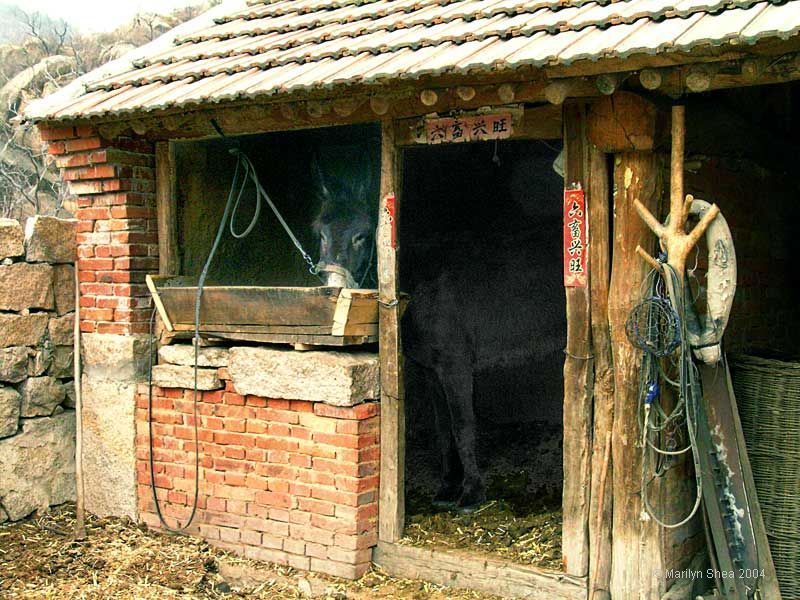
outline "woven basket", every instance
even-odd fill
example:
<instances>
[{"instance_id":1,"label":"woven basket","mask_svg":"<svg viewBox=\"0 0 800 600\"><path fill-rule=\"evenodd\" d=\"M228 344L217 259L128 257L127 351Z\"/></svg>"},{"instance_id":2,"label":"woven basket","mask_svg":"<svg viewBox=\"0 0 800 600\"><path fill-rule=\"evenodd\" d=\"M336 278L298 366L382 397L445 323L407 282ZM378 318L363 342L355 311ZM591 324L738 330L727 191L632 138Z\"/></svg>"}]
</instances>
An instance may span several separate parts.
<instances>
[{"instance_id":1,"label":"woven basket","mask_svg":"<svg viewBox=\"0 0 800 600\"><path fill-rule=\"evenodd\" d=\"M730 356L732 380L758 496L783 599L788 600L800 600L800 362L790 362L747 355Z\"/></svg>"}]
</instances>

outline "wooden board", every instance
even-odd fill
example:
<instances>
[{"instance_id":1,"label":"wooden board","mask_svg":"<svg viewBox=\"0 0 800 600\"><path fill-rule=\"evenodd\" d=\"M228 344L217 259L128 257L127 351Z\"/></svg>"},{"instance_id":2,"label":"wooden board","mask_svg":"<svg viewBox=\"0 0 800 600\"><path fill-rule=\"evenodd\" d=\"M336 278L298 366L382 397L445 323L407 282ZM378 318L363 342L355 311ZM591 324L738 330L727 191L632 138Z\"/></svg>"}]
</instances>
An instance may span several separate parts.
<instances>
[{"instance_id":1,"label":"wooden board","mask_svg":"<svg viewBox=\"0 0 800 600\"><path fill-rule=\"evenodd\" d=\"M335 332L331 326L293 326L251 325L234 325L203 323L201 327L204 333L216 332L233 334L238 333L279 334L314 335L340 336L351 335L357 335L376 336L378 332L378 323L366 324L358 324L346 327L340 332ZM173 331L194 331L194 324L176 324Z\"/></svg>"},{"instance_id":2,"label":"wooden board","mask_svg":"<svg viewBox=\"0 0 800 600\"><path fill-rule=\"evenodd\" d=\"M589 287L570 287L565 289L566 297L567 327L566 355L564 364L563 449L563 469L564 473L562 551L565 572L583 577L589 573L589 537L588 533L591 481L592 429L592 400L593 372L589 291ZM586 113L584 104L571 103L564 107L564 140L566 152L565 184L580 183L587 192L589 173L587 166ZM587 198L587 205L591 206L592 198Z\"/></svg>"},{"instance_id":3,"label":"wooden board","mask_svg":"<svg viewBox=\"0 0 800 600\"><path fill-rule=\"evenodd\" d=\"M750 508L756 534L756 543L764 572L761 584L761 591L764 598L773 598L777 600L781 600L781 595L763 516L758 499L752 468L746 448L740 414L734 392L729 369L726 369L727 385L736 435L736 442L740 448L746 450L740 455L744 474L744 484L748 498L752 499Z\"/></svg>"},{"instance_id":4,"label":"wooden board","mask_svg":"<svg viewBox=\"0 0 800 600\"><path fill-rule=\"evenodd\" d=\"M322 335L290 334L273 333L272 334L217 332L210 331L203 334L208 340L218 340L239 341L263 343L298 344L303 344L313 346L331 346L340 347L373 343L378 342L378 337L374 335L370 336L344 336Z\"/></svg>"},{"instance_id":5,"label":"wooden board","mask_svg":"<svg viewBox=\"0 0 800 600\"><path fill-rule=\"evenodd\" d=\"M155 155L156 173L156 195L159 253L159 275L177 275L180 270L180 262L178 248L177 213L177 197L175 192L176 178L176 169L173 149L170 142L157 142Z\"/></svg>"},{"instance_id":6,"label":"wooden board","mask_svg":"<svg viewBox=\"0 0 800 600\"><path fill-rule=\"evenodd\" d=\"M318 287L207 286L203 288L200 313L200 332L205 336L213 335L221 338L248 341L303 343L311 345L344 345L377 341L378 331L377 290ZM163 322L170 332L193 332L195 328L195 308L197 287L185 285L185 279L148 275L146 281Z\"/></svg>"},{"instance_id":7,"label":"wooden board","mask_svg":"<svg viewBox=\"0 0 800 600\"><path fill-rule=\"evenodd\" d=\"M294 326L309 325L331 325L339 292L338 288L274 288L242 286L208 286L203 289L200 310L202 323L216 323L252 325L290 325ZM159 295L172 323L194 323L195 318L194 311L197 290L193 287L183 287L165 288L159 287Z\"/></svg>"},{"instance_id":8,"label":"wooden board","mask_svg":"<svg viewBox=\"0 0 800 600\"><path fill-rule=\"evenodd\" d=\"M421 579L450 587L477 590L506 597L526 598L533 600L584 600L586 596L586 579L515 563L471 554L467 552L422 548L382 542L373 550L373 561L390 575L407 579Z\"/></svg>"},{"instance_id":9,"label":"wooden board","mask_svg":"<svg viewBox=\"0 0 800 600\"><path fill-rule=\"evenodd\" d=\"M654 521L641 522L641 449L638 445L639 431L637 416L640 352L628 342L625 331L625 322L631 310L639 300L642 284L650 268L634 251L638 243L651 252L655 245L655 238L638 216L633 206L633 200L638 199L657 215L659 200L663 194L662 163L650 152L616 154L614 176L614 248L608 306L614 368L614 417L612 450L613 470L613 525L611 589L613 599L628 600L658 598L665 592L665 579L658 576L663 567L663 532ZM658 481L649 487L653 503L659 510L662 506Z\"/></svg>"},{"instance_id":10,"label":"wooden board","mask_svg":"<svg viewBox=\"0 0 800 600\"><path fill-rule=\"evenodd\" d=\"M396 229L400 202L396 196L397 190L399 158L395 142L395 127L391 119L382 122L382 151L379 218L379 228L377 240L379 295L379 349L381 380L381 452L379 518L379 539L386 542L396 542L402 535L405 516L404 504L405 484L405 428L404 397L402 375L402 354L399 322L401 313L398 284L398 254ZM394 197L395 214L391 220L385 210L388 197Z\"/></svg>"},{"instance_id":11,"label":"wooden board","mask_svg":"<svg viewBox=\"0 0 800 600\"><path fill-rule=\"evenodd\" d=\"M611 245L610 236L610 208L611 203L607 155L595 147L589 146L589 220L591 224L589 249L591 270L590 281L592 344L594 357L593 426L591 468L591 502L589 520L590 564L590 585L597 591L608 591L611 571L611 523L613 511L613 497L611 481L614 466L606 461L606 441L613 428L614 402L614 372L607 307L610 278Z\"/></svg>"},{"instance_id":12,"label":"wooden board","mask_svg":"<svg viewBox=\"0 0 800 600\"><path fill-rule=\"evenodd\" d=\"M508 139L556 139L561 136L562 118L561 107L548 104L521 110L515 106L511 111L514 118L513 131ZM396 121L396 146L428 145L425 133L425 117L408 118ZM510 110L503 107L497 107L492 111L496 113Z\"/></svg>"}]
</instances>

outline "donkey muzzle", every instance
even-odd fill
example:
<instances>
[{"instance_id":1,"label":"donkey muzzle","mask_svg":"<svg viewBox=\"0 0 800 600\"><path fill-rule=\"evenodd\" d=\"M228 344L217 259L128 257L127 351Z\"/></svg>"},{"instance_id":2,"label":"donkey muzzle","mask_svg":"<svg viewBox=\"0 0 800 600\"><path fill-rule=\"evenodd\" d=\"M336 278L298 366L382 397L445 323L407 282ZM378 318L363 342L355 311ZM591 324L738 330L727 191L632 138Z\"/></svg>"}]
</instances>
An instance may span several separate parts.
<instances>
[{"instance_id":1,"label":"donkey muzzle","mask_svg":"<svg viewBox=\"0 0 800 600\"><path fill-rule=\"evenodd\" d=\"M321 276L325 285L332 287L342 287L353 288L358 287L356 282L351 272L347 269L337 264L331 264L320 262L317 266L317 271Z\"/></svg>"}]
</instances>

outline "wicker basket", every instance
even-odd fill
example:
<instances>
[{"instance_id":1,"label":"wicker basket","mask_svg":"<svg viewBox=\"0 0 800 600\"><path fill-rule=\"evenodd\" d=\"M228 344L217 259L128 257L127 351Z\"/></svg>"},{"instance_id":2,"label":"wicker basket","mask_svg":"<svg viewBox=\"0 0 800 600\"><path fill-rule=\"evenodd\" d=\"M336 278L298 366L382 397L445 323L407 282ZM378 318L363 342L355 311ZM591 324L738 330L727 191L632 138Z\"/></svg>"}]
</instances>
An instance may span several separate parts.
<instances>
[{"instance_id":1,"label":"wicker basket","mask_svg":"<svg viewBox=\"0 0 800 600\"><path fill-rule=\"evenodd\" d=\"M738 355L730 357L730 368L744 434L774 562L782 594L783 600L800 600L800 362L790 362L747 355Z\"/></svg>"}]
</instances>

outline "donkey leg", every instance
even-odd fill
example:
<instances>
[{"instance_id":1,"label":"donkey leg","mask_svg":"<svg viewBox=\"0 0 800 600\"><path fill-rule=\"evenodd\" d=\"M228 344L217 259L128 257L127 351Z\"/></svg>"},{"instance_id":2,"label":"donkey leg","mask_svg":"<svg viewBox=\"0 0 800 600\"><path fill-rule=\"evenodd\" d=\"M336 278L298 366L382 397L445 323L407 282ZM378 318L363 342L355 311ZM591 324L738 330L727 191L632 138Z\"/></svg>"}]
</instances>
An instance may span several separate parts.
<instances>
[{"instance_id":1,"label":"donkey leg","mask_svg":"<svg viewBox=\"0 0 800 600\"><path fill-rule=\"evenodd\" d=\"M485 499L485 488L477 465L476 452L476 425L473 404L473 377L471 367L462 364L449 369L443 369L439 373L449 410L453 435L463 470L462 492L458 500L457 507L460 512L473 512Z\"/></svg>"},{"instance_id":2,"label":"donkey leg","mask_svg":"<svg viewBox=\"0 0 800 600\"><path fill-rule=\"evenodd\" d=\"M462 490L461 485L463 472L455 443L453 438L449 410L440 382L433 371L427 370L426 384L432 401L441 463L441 473L440 486L432 502L435 507L449 509L454 508Z\"/></svg>"}]
</instances>

